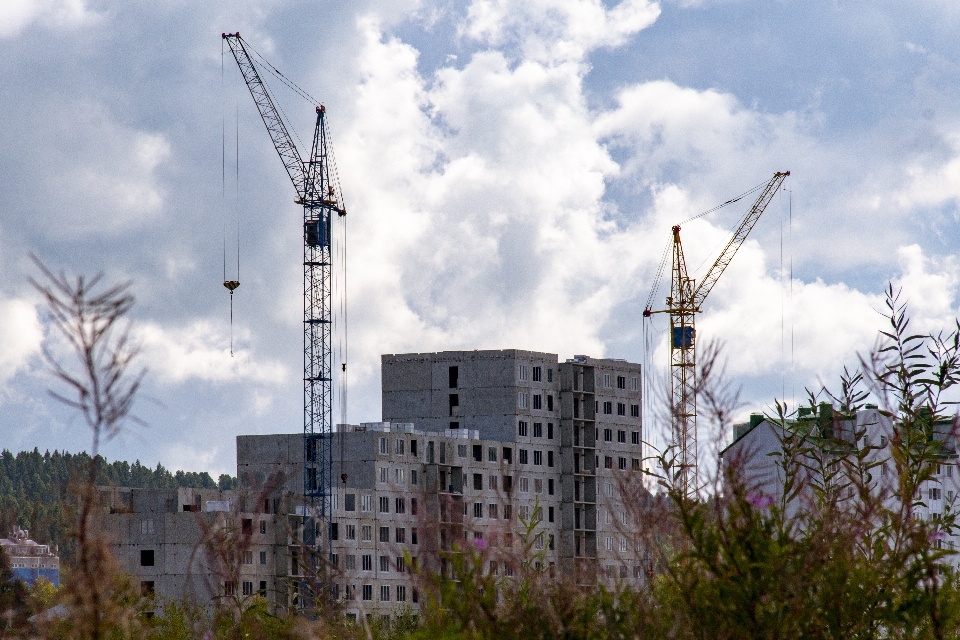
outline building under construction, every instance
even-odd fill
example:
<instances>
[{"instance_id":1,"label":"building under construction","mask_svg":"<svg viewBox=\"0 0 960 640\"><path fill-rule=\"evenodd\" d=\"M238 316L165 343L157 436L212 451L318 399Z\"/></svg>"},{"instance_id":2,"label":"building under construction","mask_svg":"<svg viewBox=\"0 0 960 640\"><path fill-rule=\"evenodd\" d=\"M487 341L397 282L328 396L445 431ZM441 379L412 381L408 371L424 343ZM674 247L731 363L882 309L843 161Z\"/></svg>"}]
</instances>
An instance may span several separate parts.
<instances>
[{"instance_id":1,"label":"building under construction","mask_svg":"<svg viewBox=\"0 0 960 640\"><path fill-rule=\"evenodd\" d=\"M390 614L418 608L418 595L410 564L435 572L447 571L443 552L472 545L488 553L491 571L510 576L518 553L526 542L543 571L561 571L584 582L601 580L642 581L649 571L649 561L632 533L636 528L627 493L641 490L642 442L640 364L578 356L561 363L555 354L513 350L384 355L382 359L382 422L339 426L332 440L334 486L328 512L329 587L349 617ZM310 569L304 558L324 534L302 503L303 434L246 435L237 438L237 473L242 487L236 492L189 490L113 492L106 518L119 562L158 600L188 598L202 602L263 596L279 609L302 607Z\"/></svg>"}]
</instances>

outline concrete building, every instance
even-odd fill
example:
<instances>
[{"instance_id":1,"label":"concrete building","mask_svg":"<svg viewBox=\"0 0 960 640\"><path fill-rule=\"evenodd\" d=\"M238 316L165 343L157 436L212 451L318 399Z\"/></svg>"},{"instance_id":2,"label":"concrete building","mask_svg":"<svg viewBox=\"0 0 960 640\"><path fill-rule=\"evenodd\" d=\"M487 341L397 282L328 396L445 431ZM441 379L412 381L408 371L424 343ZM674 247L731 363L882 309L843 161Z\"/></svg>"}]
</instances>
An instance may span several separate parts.
<instances>
[{"instance_id":1,"label":"concrete building","mask_svg":"<svg viewBox=\"0 0 960 640\"><path fill-rule=\"evenodd\" d=\"M623 361L578 356L561 364L554 354L508 350L383 355L383 422L338 426L332 442L336 488L330 500L332 523L329 542L336 594L349 616L388 615L418 606L418 595L407 564L414 561L431 570L446 571L441 552L459 545L482 545L490 555L490 570L509 576L527 524L532 527L531 546L545 570L562 570L585 581L637 579L645 572L627 532L630 524L620 491L623 478L641 467L640 366ZM215 597L224 597L240 583L241 593L262 592L279 608L295 606L299 591L303 542L313 543L316 532L302 530L303 442L302 433L237 437L237 473L241 488L229 513L253 534L237 541L252 564L227 581L210 564L191 569L222 583ZM203 507L197 514L182 512L180 505L205 505L208 497L183 494L165 507L164 533L167 545L195 544L201 530L181 518L211 517ZM136 528L146 506L134 499L119 539L127 540L125 569L145 580L154 574L137 565L147 542ZM168 570L171 583L160 588L160 577L151 578L158 594L176 598L176 584L185 584L185 555L178 551Z\"/></svg>"},{"instance_id":2,"label":"concrete building","mask_svg":"<svg viewBox=\"0 0 960 640\"><path fill-rule=\"evenodd\" d=\"M846 445L845 454L853 453L859 448L870 447L865 459L869 463L880 463L872 472L874 485L879 489L886 489L887 507L898 508L899 500L896 490L896 474L891 457L890 445L893 435L893 423L890 417L883 415L875 405L868 405L854 416L853 420L837 420L830 404L821 404L815 413L809 409L801 409L799 421L824 427L830 435ZM750 422L734 426L734 440L721 454L721 464L738 464L745 480L759 493L779 501L783 494L784 474L777 455L782 451L781 441L785 435L779 426L767 420L760 414L753 414ZM922 498L923 506L918 506L915 511L916 517L928 520L937 519L946 512L956 512L956 499L960 494L960 471L957 467L958 455L950 424L945 424L937 437L940 443L940 460L933 478L923 483L918 498ZM944 537L937 543L956 550L960 544L960 531L943 531ZM797 512L801 505L799 498L788 505L788 514ZM798 421L789 421L787 428L798 428Z\"/></svg>"},{"instance_id":3,"label":"concrete building","mask_svg":"<svg viewBox=\"0 0 960 640\"><path fill-rule=\"evenodd\" d=\"M38 578L42 577L51 582L55 587L59 587L59 572L60 560L56 553L52 552L49 545L40 544L30 539L28 530L15 526L9 538L0 538L0 547L9 559L15 579L20 580L31 586Z\"/></svg>"}]
</instances>

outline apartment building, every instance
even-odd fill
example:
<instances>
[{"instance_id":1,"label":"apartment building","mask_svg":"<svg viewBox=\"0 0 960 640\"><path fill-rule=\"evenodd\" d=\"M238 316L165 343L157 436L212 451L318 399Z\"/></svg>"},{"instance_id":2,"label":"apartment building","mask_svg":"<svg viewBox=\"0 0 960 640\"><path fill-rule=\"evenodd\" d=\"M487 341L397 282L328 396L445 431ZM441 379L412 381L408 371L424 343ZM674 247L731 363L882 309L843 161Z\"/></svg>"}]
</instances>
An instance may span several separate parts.
<instances>
[{"instance_id":1,"label":"apartment building","mask_svg":"<svg viewBox=\"0 0 960 640\"><path fill-rule=\"evenodd\" d=\"M335 487L328 504L332 522L328 541L320 541L331 553L334 593L350 616L389 615L417 607L419 596L409 568L415 562L432 571L447 571L442 551L474 545L489 555L489 570L508 577L525 537L545 570L562 571L585 582L600 580L640 580L647 570L629 530L634 526L620 489L625 478L641 468L640 366L626 361L578 356L561 363L555 354L510 350L383 355L383 422L338 426L332 441ZM320 532L302 529L303 444L302 433L241 436L237 438L237 472L241 487L229 516L253 534L243 543L253 566L241 567L242 577L224 581L217 598L240 588L239 594L264 593L278 608L295 606L301 587L301 545ZM145 541L131 522L126 568L148 580L136 561ZM183 495L176 503L206 505L206 499ZM189 543L198 533L184 531L170 534ZM208 567L195 568L215 583L218 575ZM162 593L170 597L177 589L165 586Z\"/></svg>"},{"instance_id":2,"label":"apartment building","mask_svg":"<svg viewBox=\"0 0 960 640\"><path fill-rule=\"evenodd\" d=\"M871 471L871 485L883 490L888 508L898 508L900 498L896 490L897 478L890 447L894 432L892 419L880 411L876 405L867 405L854 415L840 418L827 402L815 408L801 408L796 420L787 421L787 428L822 429L827 436L845 445L844 454L855 454L859 448L866 452L865 462L878 465ZM769 421L761 414L753 414L749 422L734 426L733 442L721 452L721 464L738 466L745 480L759 493L778 502L783 495L784 473L779 463L784 433L779 425ZM957 500L960 496L960 472L955 439L952 433L952 422L934 425L934 436L939 445L939 463L932 478L923 482L917 490L914 516L926 520L939 520L944 514L955 513ZM960 531L946 529L936 543L939 547L954 550L960 547ZM811 497L808 493L795 499L787 505L787 515L795 515L805 499ZM854 508L855 495L847 499L850 507Z\"/></svg>"}]
</instances>

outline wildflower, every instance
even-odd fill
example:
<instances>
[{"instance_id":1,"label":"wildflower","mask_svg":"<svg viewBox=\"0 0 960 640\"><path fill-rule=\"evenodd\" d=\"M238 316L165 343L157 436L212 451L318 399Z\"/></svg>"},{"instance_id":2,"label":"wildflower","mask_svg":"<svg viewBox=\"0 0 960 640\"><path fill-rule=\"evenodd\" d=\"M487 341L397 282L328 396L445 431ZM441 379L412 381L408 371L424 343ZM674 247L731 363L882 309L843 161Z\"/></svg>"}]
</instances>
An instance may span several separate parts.
<instances>
[{"instance_id":1,"label":"wildflower","mask_svg":"<svg viewBox=\"0 0 960 640\"><path fill-rule=\"evenodd\" d=\"M758 492L751 492L747 494L746 500L755 508L759 510L765 510L771 507L773 503L773 498Z\"/></svg>"}]
</instances>

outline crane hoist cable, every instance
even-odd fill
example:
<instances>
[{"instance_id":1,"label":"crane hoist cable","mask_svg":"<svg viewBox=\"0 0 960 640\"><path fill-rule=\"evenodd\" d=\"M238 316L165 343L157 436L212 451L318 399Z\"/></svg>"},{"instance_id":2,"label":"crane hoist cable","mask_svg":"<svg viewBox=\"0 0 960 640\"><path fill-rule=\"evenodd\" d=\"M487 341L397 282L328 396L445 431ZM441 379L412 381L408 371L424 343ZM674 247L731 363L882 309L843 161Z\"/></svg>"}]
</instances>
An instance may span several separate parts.
<instances>
[{"instance_id":1,"label":"crane hoist cable","mask_svg":"<svg viewBox=\"0 0 960 640\"><path fill-rule=\"evenodd\" d=\"M227 279L227 255L226 246L227 242L226 221L226 151L224 73L224 46L221 42L221 121L222 181L221 208L222 212L223 276L223 284L230 294L230 354L233 358L233 324L234 320L233 305L234 292L240 285L240 237L239 204L239 104L236 110L235 166L235 177L237 217L237 231L236 235L237 243L237 271L235 279Z\"/></svg>"}]
</instances>

